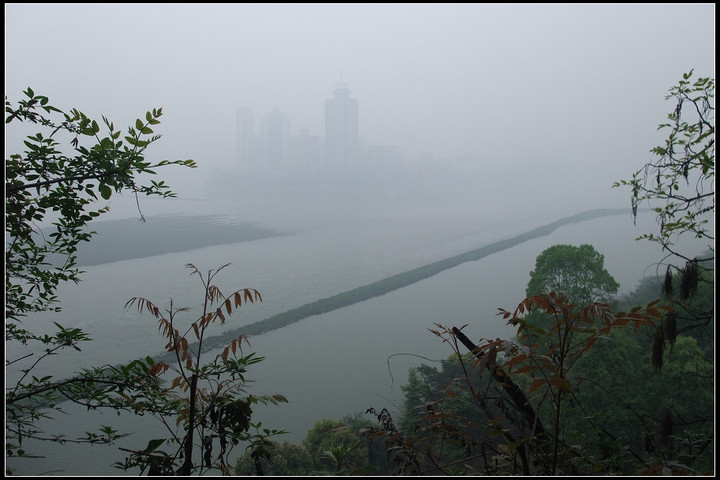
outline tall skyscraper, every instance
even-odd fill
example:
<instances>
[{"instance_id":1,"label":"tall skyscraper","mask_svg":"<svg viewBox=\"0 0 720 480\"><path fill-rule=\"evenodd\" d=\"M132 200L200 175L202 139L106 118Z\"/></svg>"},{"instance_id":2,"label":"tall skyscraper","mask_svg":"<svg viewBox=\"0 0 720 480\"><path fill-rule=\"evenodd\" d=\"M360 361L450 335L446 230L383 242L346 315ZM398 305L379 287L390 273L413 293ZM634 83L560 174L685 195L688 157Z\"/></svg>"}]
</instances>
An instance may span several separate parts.
<instances>
[{"instance_id":1,"label":"tall skyscraper","mask_svg":"<svg viewBox=\"0 0 720 480\"><path fill-rule=\"evenodd\" d=\"M350 92L346 83L339 83L335 89L333 98L325 101L325 160L330 169L344 169L357 163L359 150L358 107L358 100L349 98Z\"/></svg>"},{"instance_id":2,"label":"tall skyscraper","mask_svg":"<svg viewBox=\"0 0 720 480\"><path fill-rule=\"evenodd\" d=\"M301 128L297 135L290 136L290 142L289 161L292 166L300 166L304 168L318 168L321 156L321 152L320 137L315 135L310 135L307 129Z\"/></svg>"},{"instance_id":3,"label":"tall skyscraper","mask_svg":"<svg viewBox=\"0 0 720 480\"><path fill-rule=\"evenodd\" d=\"M264 119L263 128L263 143L265 147L265 164L272 166L280 166L285 164L288 151L288 145L290 134L290 121L276 107L273 111L266 114Z\"/></svg>"}]
</instances>

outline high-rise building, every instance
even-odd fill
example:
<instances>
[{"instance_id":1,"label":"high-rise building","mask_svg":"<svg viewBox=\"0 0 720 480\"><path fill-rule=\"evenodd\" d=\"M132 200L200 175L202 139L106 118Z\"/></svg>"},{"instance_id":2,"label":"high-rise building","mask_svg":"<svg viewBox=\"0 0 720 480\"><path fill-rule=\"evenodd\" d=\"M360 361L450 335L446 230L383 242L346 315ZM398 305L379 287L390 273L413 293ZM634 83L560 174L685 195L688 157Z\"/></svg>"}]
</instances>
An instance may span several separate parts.
<instances>
[{"instance_id":1,"label":"high-rise building","mask_svg":"<svg viewBox=\"0 0 720 480\"><path fill-rule=\"evenodd\" d=\"M253 147L255 140L253 130L253 114L251 108L246 106L236 107L236 158L238 166L246 166L251 164L253 160Z\"/></svg>"},{"instance_id":2,"label":"high-rise building","mask_svg":"<svg viewBox=\"0 0 720 480\"><path fill-rule=\"evenodd\" d=\"M334 97L325 101L325 160L330 169L341 169L356 165L359 155L358 100L349 98L350 92L346 83L339 83L334 90Z\"/></svg>"},{"instance_id":3,"label":"high-rise building","mask_svg":"<svg viewBox=\"0 0 720 480\"><path fill-rule=\"evenodd\" d=\"M320 137L315 135L310 135L307 129L301 128L297 135L293 135L290 139L290 146L289 159L292 166L300 166L304 168L318 168L321 156L320 141Z\"/></svg>"},{"instance_id":4,"label":"high-rise building","mask_svg":"<svg viewBox=\"0 0 720 480\"><path fill-rule=\"evenodd\" d=\"M266 114L264 119L262 136L265 149L265 164L272 166L280 166L285 164L288 151L288 146L290 134L290 121L276 107L273 111Z\"/></svg>"}]
</instances>

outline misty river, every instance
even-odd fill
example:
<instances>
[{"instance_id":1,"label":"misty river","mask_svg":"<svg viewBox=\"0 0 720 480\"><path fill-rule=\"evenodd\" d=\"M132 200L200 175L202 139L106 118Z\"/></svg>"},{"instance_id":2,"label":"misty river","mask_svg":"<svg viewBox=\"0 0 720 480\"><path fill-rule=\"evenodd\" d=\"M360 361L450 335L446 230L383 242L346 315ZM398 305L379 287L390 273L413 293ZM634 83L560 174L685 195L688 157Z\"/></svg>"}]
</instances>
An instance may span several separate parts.
<instances>
[{"instance_id":1,"label":"misty river","mask_svg":"<svg viewBox=\"0 0 720 480\"><path fill-rule=\"evenodd\" d=\"M172 297L178 305L194 307L188 316L188 325L201 310L202 284L183 267L192 262L203 272L231 262L215 280L226 295L245 286L260 290L264 302L243 306L223 325L210 329L211 336L365 284L510 237L579 212L571 211L508 217L453 208L453 214L437 205L397 205L392 208L304 205L251 205L228 202L181 202L183 215L212 212L225 222L248 222L279 233L265 238L84 267L85 273L79 285L64 285L58 294L64 309L58 314L36 315L25 324L40 331L54 321L66 327L80 327L94 339L82 346L82 352L68 351L45 363L36 374L68 375L83 366L117 363L162 352L164 343L151 316L123 306L131 297L142 296L165 308ZM656 274L654 265L661 257L656 246L633 239L655 227L653 218L640 216L637 228L628 214L609 216L564 226L545 236L442 272L430 278L370 300L302 320L295 324L251 338L244 352L255 352L266 359L248 370L249 392L256 394L283 394L290 403L254 409L253 421L262 421L263 427L290 431L275 440L299 442L317 420L384 408L399 416L408 368L449 357L450 347L427 330L438 323L448 326L468 325L464 331L471 339L509 337L515 332L496 315L498 307L512 309L522 300L536 256L554 244L592 244L605 258L605 266L621 285L621 294L631 292L642 277ZM47 429L71 437L107 424L135 433L114 446L51 445L26 442L24 449L45 455L44 459L12 459L7 464L19 474L117 475L124 473L110 465L126 457L116 446L138 449L165 433L153 418L89 411L65 404L68 415L55 414ZM147 229L152 227L153 217L148 214ZM7 359L20 352L7 351Z\"/></svg>"}]
</instances>

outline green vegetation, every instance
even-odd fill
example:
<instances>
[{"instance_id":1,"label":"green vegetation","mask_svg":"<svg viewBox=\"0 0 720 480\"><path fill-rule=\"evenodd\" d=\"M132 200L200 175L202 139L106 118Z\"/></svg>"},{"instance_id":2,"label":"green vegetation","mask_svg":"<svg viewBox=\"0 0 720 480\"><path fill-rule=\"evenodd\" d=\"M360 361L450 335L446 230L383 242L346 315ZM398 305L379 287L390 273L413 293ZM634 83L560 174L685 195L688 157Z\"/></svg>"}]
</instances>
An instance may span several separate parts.
<instances>
[{"instance_id":1,"label":"green vegetation","mask_svg":"<svg viewBox=\"0 0 720 480\"><path fill-rule=\"evenodd\" d=\"M715 322L714 303L698 309L689 309L689 299L700 284L707 282L714 286L714 281L701 273L710 269L714 261L715 161L714 112L715 78L703 77L693 80L693 69L670 89L666 98L675 101L674 109L667 115L667 122L659 125L658 130L669 131L664 144L652 148L653 159L632 175L631 179L615 182L614 187L631 187L631 210L635 216L640 205L646 204L656 213L660 232L643 234L639 238L661 246L666 266L663 295L672 302L677 312L685 312L681 319L670 317L665 323L673 328L664 328L656 337L654 359L662 359L662 349L672 345L673 336L666 333L697 328L704 329ZM688 237L708 240L708 249L700 258L692 258L681 249L680 240ZM682 272L679 288L673 290L671 280L676 272Z\"/></svg>"},{"instance_id":2,"label":"green vegetation","mask_svg":"<svg viewBox=\"0 0 720 480\"><path fill-rule=\"evenodd\" d=\"M36 94L29 88L24 93L27 98L19 101L16 108L6 99L6 125L16 122L26 122L38 125L42 132L27 136L24 142L27 150L21 154L12 154L6 161L5 199L6 203L6 315L15 327L10 333L15 340L30 334L16 329L18 319L29 313L57 309L55 292L60 282L79 281L80 271L76 266L78 245L91 239L93 233L85 230L88 223L106 211L107 207L91 210L101 197L107 201L115 192L128 191L135 194L171 197L175 195L164 182L151 180L147 185L140 184L142 177L155 175L155 169L173 164L195 168L193 160L149 162L145 160L145 150L160 138L151 127L159 124L162 108L147 112L144 119L138 119L125 136L104 116L102 123L109 132L102 138L100 125L75 108L67 114L50 104L48 97ZM40 237L37 224L52 219L53 232ZM60 141L68 137L73 156L66 155ZM50 265L49 258L59 256L63 260ZM95 144L85 147L86 139Z\"/></svg>"},{"instance_id":3,"label":"green vegetation","mask_svg":"<svg viewBox=\"0 0 720 480\"><path fill-rule=\"evenodd\" d=\"M343 475L361 475L386 473L389 463L383 444L380 440L372 441L363 432L373 426L372 421L357 414L345 416L342 420L323 419L316 422L300 445L285 441L281 443L273 442L269 456L262 460L262 471L267 475L322 475L326 474ZM235 468L235 475L247 475L256 471L252 453L247 451L237 462Z\"/></svg>"},{"instance_id":4,"label":"green vegetation","mask_svg":"<svg viewBox=\"0 0 720 480\"><path fill-rule=\"evenodd\" d=\"M526 291L528 297L546 292L561 292L574 303L581 304L588 304L594 302L608 302L617 292L620 286L604 267L604 256L599 253L590 245L581 245L577 247L570 245L555 245L545 250L537 257L535 268L530 274L530 279Z\"/></svg>"},{"instance_id":5,"label":"green vegetation","mask_svg":"<svg viewBox=\"0 0 720 480\"><path fill-rule=\"evenodd\" d=\"M642 473L704 473L712 469L713 372L712 351L703 352L696 336L678 336L672 351L665 351L664 368L659 373L651 363L649 349L656 328L667 309L653 300L650 286L657 290L657 280L649 276L631 293L618 300L618 312L601 303L586 309L573 308L557 295L551 308L542 295L521 303L515 312L505 312L520 332L515 341L495 340L479 345L480 358L461 351L451 330L436 330L456 351L437 367L421 365L410 370L407 383L402 387L405 394L404 412L396 425L387 410L366 412L378 418L375 425L353 425L352 420L320 420L299 445L286 442L277 445L265 471L280 475L306 475L336 472L335 463L317 454L319 443L342 445L375 446L368 451L384 453L381 457L356 456L353 466L374 475L401 474L459 475L480 474L504 475L524 472L522 446L529 445L524 454L529 473L588 474L632 475ZM545 333L553 340L523 348L526 319L538 308L559 322ZM532 436L522 412L517 408L499 372L509 375L525 393L541 422ZM247 453L236 465L237 474L249 473L252 464ZM694 297L694 304L712 301L714 292L708 287ZM336 435L341 432L347 438L340 440Z\"/></svg>"},{"instance_id":6,"label":"green vegetation","mask_svg":"<svg viewBox=\"0 0 720 480\"><path fill-rule=\"evenodd\" d=\"M145 449L132 451L124 463L117 466L126 470L137 467L151 475L187 475L216 471L229 475L231 467L228 459L235 445L246 441L256 460L267 455L268 437L286 433L279 430L262 429L261 423L253 424L251 420L253 404L276 404L288 401L280 394L259 396L247 394L245 377L248 367L263 360L253 353L245 355L242 350L243 337L235 338L212 362L202 361L202 343L209 325L216 322L223 324L230 315L244 304L262 300L258 290L245 288L226 296L211 281L227 264L204 275L193 265L188 264L191 274L199 277L204 289L204 307L201 315L181 334L177 329L177 316L189 310L187 307L175 307L171 299L169 308L165 312L145 298L132 298L127 302L126 307L136 306L140 312L147 311L158 321L159 329L168 342L166 350L173 353L173 363L155 362L148 357L147 365L129 374L123 369L107 369L114 384L102 392L111 408L129 410L137 414L150 413L168 429L169 438L151 440ZM191 348L187 338L192 330L198 343L197 351ZM169 386L162 378L167 373L174 376ZM159 450L163 445L174 448L174 452Z\"/></svg>"},{"instance_id":7,"label":"green vegetation","mask_svg":"<svg viewBox=\"0 0 720 480\"><path fill-rule=\"evenodd\" d=\"M161 161L153 162L145 159L146 149L161 137L154 132L163 109L152 109L130 127L124 137L105 116L100 123L74 108L67 113L52 105L48 98L28 88L15 106L6 98L6 135L13 135L20 121L40 131L24 138L25 152L10 155L5 162L6 239L5 258L5 341L23 345L27 348L19 358L6 358L6 375L11 368L18 382L6 384L6 455L29 456L22 446L23 440L28 437L56 442L111 443L122 436L113 428L103 427L99 433L88 432L86 437L73 439L45 435L36 424L38 419L47 417L57 409L59 401L72 400L93 409L97 401L105 401L103 390L112 384L102 373L88 369L69 379L57 380L49 376L39 378L32 373L39 365L68 348L80 350L79 344L90 339L82 330L56 324L56 333L38 334L25 328L23 318L36 312L60 310L55 291L64 282L79 282L82 272L77 266L77 249L81 243L90 241L94 233L86 229L94 219L107 211L108 207L97 208L97 204L124 190L134 195L155 195L165 198L175 195L164 182L147 179L157 174L156 169L172 165L196 167L194 160ZM45 235L41 235L40 224L52 224L52 230ZM127 369L138 367L136 362Z\"/></svg>"},{"instance_id":8,"label":"green vegetation","mask_svg":"<svg viewBox=\"0 0 720 480\"><path fill-rule=\"evenodd\" d=\"M714 80L703 78L690 84L691 71L669 95L679 103L663 127L672 130L665 145L651 150L660 158L622 184L631 186L633 214L641 203L659 200L660 236L643 235L683 265L668 264L664 278L641 282L635 294L614 300L617 284L603 268L603 258L591 245L551 247L538 256L525 297L513 310L500 309L499 315L518 330L514 339L485 339L476 344L466 336L474 326L438 326L431 331L453 350L439 369L423 365L411 370L405 391L405 410L398 426L387 410L368 409L376 423L354 416L338 421L322 419L308 433L301 446L271 440L281 433L251 422L253 404L286 402L282 395L257 396L246 393L246 369L263 359L241 351L245 335L256 334L401 288L453 267L549 233L560 226L622 211L592 211L555 222L522 235L330 297L243 328L212 361L202 360L204 348L217 348L217 339L205 338L209 325L224 321L244 303L262 300L256 289L241 289L226 297L211 281L224 266L205 275L188 265L204 286L203 313L182 333L177 328L176 317L189 309L171 304L164 311L145 298L133 298L126 304L150 313L158 322L171 362L148 357L117 367L88 368L67 380L31 375L38 363L89 338L80 330L59 326L56 335L36 335L22 328L20 319L29 313L57 309L54 293L61 282L80 280L76 259L78 245L93 237L83 228L106 209L85 211L92 204L126 188L136 194L172 196L162 181L140 186L135 176L155 173L153 168L173 163L193 167L192 161L146 163L142 152L159 137L150 137L162 110L153 110L129 129L124 143L107 118L108 137L99 138L100 125L76 110L66 115L29 89L16 109L6 102L6 122L29 121L52 131L27 137L25 155L11 155L6 164L6 261L6 340L41 345L36 354L6 361L6 369L34 356L16 384L6 387L6 455L31 456L21 447L24 438L61 442L112 443L126 435L108 426L83 438L45 437L35 424L65 398L93 409L107 408L136 415L151 414L168 428L168 438L150 439L144 449L134 450L120 467L155 474L251 473L292 475L327 474L559 475L714 474L714 249L690 259L677 250L677 238L686 234L714 240L709 215L714 213ZM48 241L38 235L37 227L50 209L60 213ZM59 131L70 134L75 158L62 154L54 137ZM246 452L232 468L230 453L240 443L246 444ZM686 105L698 117L693 121L681 120ZM83 136L96 139L90 148L79 145ZM60 114L65 120L54 121L44 115ZM49 262L59 255L65 262Z\"/></svg>"},{"instance_id":9,"label":"green vegetation","mask_svg":"<svg viewBox=\"0 0 720 480\"><path fill-rule=\"evenodd\" d=\"M546 249L537 257L534 270L530 272L530 278L526 290L527 298L552 292L563 296L566 301L577 308L597 302L609 303L617 292L620 285L604 267L604 256L595 250L594 246L585 244L577 247L570 245L555 245ZM526 345L534 342L551 343L564 332L552 332L552 327L557 323L553 315L546 315L537 309L526 314L524 319L527 324L523 337Z\"/></svg>"},{"instance_id":10,"label":"green vegetation","mask_svg":"<svg viewBox=\"0 0 720 480\"><path fill-rule=\"evenodd\" d=\"M357 456L353 467L367 470L368 474L509 474L523 472L522 445L528 445L525 454L530 474L553 471L557 474L632 474L672 471L678 473L704 473L712 469L713 372L712 351L703 352L696 337L678 335L672 352L666 350L663 369L658 372L651 363L649 349L655 331L667 309L653 300L648 288L658 280L649 277L639 284L636 291L618 300L620 312L599 304L587 309L565 308L548 335L555 339L558 331L566 332L552 343L531 345L530 353L521 347L527 314L539 308L545 312L571 306L555 295L552 308L543 295L522 303L507 318L518 326L519 337L513 342L495 340L479 345L480 359L467 352L461 352L450 331L437 330L456 350L438 367L423 365L411 369L405 391L405 410L396 427L388 412L367 411L379 421L370 427L354 425L346 419L340 421L324 420L317 423L300 446L286 442L276 447L265 471L280 475L302 475L337 472L331 456L318 457L318 443L363 447L374 441L373 451L382 450L385 459ZM541 422L533 438L504 383L498 380L499 370L512 377L530 401ZM692 301L699 304L713 300L713 290L704 288ZM236 464L238 474L250 471L249 454ZM312 474L308 470L311 458L314 462ZM336 438L340 431L347 439ZM286 451L290 460L282 460Z\"/></svg>"}]
</instances>

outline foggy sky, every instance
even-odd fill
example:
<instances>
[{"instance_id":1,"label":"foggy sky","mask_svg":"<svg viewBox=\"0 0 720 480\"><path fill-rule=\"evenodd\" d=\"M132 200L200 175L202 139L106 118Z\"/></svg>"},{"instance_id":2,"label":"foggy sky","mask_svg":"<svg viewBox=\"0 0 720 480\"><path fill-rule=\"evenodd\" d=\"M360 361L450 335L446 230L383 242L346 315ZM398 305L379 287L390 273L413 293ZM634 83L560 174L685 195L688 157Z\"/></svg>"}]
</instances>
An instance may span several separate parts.
<instances>
[{"instance_id":1,"label":"foggy sky","mask_svg":"<svg viewBox=\"0 0 720 480\"><path fill-rule=\"evenodd\" d=\"M301 128L321 137L324 131L324 100L331 98L336 82L347 82L352 98L359 100L360 136L370 145L397 145L409 163L425 153L438 159L467 155L484 164L533 172L531 178L545 171L547 182L590 183L616 197L610 186L613 181L627 177L650 159L648 151L663 140L656 128L673 106L663 99L668 89L693 67L698 76L715 76L715 4L561 5L405 4L52 4L5 4L5 94L14 102L28 85L63 109L76 107L92 116L106 115L118 126L131 125L149 109L163 106L162 140L150 150L154 158L194 158L202 169L231 166L235 152L235 106L252 106L257 121L275 107L290 119L293 135Z\"/></svg>"}]
</instances>

